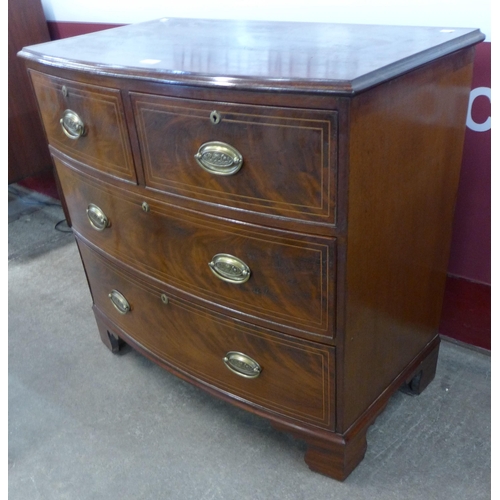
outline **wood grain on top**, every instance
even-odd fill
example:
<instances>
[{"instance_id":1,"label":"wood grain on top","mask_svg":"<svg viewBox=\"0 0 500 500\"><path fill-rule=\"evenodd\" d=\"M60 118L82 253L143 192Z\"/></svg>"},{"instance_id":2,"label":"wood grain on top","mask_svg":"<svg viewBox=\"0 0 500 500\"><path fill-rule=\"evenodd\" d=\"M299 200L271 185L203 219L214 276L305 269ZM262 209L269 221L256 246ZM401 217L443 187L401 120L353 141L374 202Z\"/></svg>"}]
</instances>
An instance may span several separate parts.
<instances>
[{"instance_id":1,"label":"wood grain on top","mask_svg":"<svg viewBox=\"0 0 500 500\"><path fill-rule=\"evenodd\" d=\"M289 22L211 20L164 18L158 20L130 25L94 33L26 47L20 52L20 56L53 66L78 69L94 73L177 83L227 88L231 87L344 94L353 94L406 72L439 57L484 40L484 36L478 29L431 27L408 27Z\"/></svg>"}]
</instances>

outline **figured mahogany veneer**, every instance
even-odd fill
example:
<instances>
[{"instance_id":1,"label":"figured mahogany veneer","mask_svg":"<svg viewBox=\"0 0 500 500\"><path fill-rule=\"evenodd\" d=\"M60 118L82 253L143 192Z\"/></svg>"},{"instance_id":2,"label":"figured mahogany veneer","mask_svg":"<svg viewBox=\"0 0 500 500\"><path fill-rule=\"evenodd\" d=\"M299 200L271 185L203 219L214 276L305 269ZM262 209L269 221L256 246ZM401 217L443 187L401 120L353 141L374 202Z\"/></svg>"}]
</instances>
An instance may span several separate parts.
<instances>
[{"instance_id":1,"label":"figured mahogany veneer","mask_svg":"<svg viewBox=\"0 0 500 500\"><path fill-rule=\"evenodd\" d=\"M96 308L151 353L180 370L204 382L218 387L238 397L276 412L328 428L332 425L334 402L334 350L318 344L293 341L292 339L278 338L271 332L212 313L187 301L170 296L167 304L162 303L161 294L165 292L157 284L139 279L122 270L78 240L80 252L85 263L94 303ZM263 367L261 375L250 381L238 376L228 377L228 371L220 358L229 351L240 351L258 360ZM118 289L130 303L131 311L125 315L118 312L107 297L112 289Z\"/></svg>"},{"instance_id":2,"label":"figured mahogany veneer","mask_svg":"<svg viewBox=\"0 0 500 500\"><path fill-rule=\"evenodd\" d=\"M146 186L169 192L239 208L287 217L334 223L335 207L337 143L337 113L257 106L230 105L226 103L193 101L131 93L142 151ZM244 157L243 165L238 175L230 176L213 175L200 169L194 157L200 146L211 141L221 141L235 147ZM216 124L206 118L214 109L220 114L220 122Z\"/></svg>"},{"instance_id":3,"label":"figured mahogany veneer","mask_svg":"<svg viewBox=\"0 0 500 500\"><path fill-rule=\"evenodd\" d=\"M74 170L69 164L53 156L72 217L73 229L100 248L123 263L168 285L204 301L210 301L214 306L258 323L301 336L332 338L334 331L330 323L335 320L333 295L329 291L335 289L335 240L250 226L186 211L156 201L133 189L120 189ZM241 284L229 284L216 277L208 265L214 256L221 253L228 253L243 260L251 269L251 279ZM103 210L109 220L109 227L102 231L93 230L85 212L90 202ZM148 202L148 213L141 208L144 202Z\"/></svg>"},{"instance_id":4,"label":"figured mahogany veneer","mask_svg":"<svg viewBox=\"0 0 500 500\"><path fill-rule=\"evenodd\" d=\"M287 23L165 19L25 48L19 55L25 58L91 290L99 335L113 353L125 342L167 370L222 399L270 420L273 426L308 442L305 460L311 469L343 481L365 456L367 430L398 388L417 395L434 379L439 349L439 326L475 45L485 37L478 30Z\"/></svg>"},{"instance_id":5,"label":"figured mahogany veneer","mask_svg":"<svg viewBox=\"0 0 500 500\"><path fill-rule=\"evenodd\" d=\"M50 144L64 152L96 169L135 183L136 179L128 137L127 129L120 92L118 89L107 88L95 85L83 85L77 82L64 79L51 77L35 71L30 71L33 87L38 101L45 130ZM80 117L86 125L85 140L74 140L61 133L60 119L66 109L77 110Z\"/></svg>"}]
</instances>

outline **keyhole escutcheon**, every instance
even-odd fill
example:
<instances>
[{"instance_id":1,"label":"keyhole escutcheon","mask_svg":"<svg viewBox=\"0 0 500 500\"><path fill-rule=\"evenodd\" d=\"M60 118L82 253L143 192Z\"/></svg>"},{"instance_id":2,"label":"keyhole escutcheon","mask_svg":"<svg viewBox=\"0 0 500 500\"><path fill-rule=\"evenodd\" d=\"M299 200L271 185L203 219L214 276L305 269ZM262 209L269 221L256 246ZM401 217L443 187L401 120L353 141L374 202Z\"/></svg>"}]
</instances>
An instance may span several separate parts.
<instances>
[{"instance_id":1,"label":"keyhole escutcheon","mask_svg":"<svg viewBox=\"0 0 500 500\"><path fill-rule=\"evenodd\" d=\"M213 111L212 111L210 115L210 119L213 124L218 124L221 120L221 116L219 112L215 110Z\"/></svg>"}]
</instances>

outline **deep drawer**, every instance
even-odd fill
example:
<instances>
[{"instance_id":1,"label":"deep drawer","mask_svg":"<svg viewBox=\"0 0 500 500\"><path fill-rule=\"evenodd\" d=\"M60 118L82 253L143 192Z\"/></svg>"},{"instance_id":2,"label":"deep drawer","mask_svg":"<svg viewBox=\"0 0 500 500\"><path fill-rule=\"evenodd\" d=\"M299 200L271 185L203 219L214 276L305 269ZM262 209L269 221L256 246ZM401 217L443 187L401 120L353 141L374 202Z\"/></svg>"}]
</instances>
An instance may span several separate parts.
<instances>
[{"instance_id":1,"label":"deep drawer","mask_svg":"<svg viewBox=\"0 0 500 500\"><path fill-rule=\"evenodd\" d=\"M246 401L284 415L325 427L333 426L334 349L303 341L296 341L275 335L268 331L215 314L170 295L167 301L161 299L162 289L125 272L79 241L79 246L91 289L95 306L143 347L173 367ZM109 296L110 292L122 294L131 309L127 313L120 312L113 304Z\"/></svg>"},{"instance_id":2,"label":"deep drawer","mask_svg":"<svg viewBox=\"0 0 500 500\"><path fill-rule=\"evenodd\" d=\"M147 198L147 211L143 211L144 189L122 190L74 170L54 158L69 209L74 229L97 246L124 263L213 306L262 325L306 337L311 335L332 338L334 334L334 321L335 239L314 237L270 229L202 215L167 205ZM97 206L106 215L107 221L103 230L95 230L88 217L87 210L91 204ZM242 263L248 266L247 276L243 271ZM226 259L227 255L233 256L235 260Z\"/></svg>"},{"instance_id":3,"label":"deep drawer","mask_svg":"<svg viewBox=\"0 0 500 500\"><path fill-rule=\"evenodd\" d=\"M108 174L135 183L136 178L120 91L115 89L79 83L47 75L31 70L30 73L48 140L54 147L91 167Z\"/></svg>"},{"instance_id":4,"label":"deep drawer","mask_svg":"<svg viewBox=\"0 0 500 500\"><path fill-rule=\"evenodd\" d=\"M167 192L219 205L293 219L329 223L334 223L335 211L337 140L337 112L278 108L188 100L131 93L141 147L146 185Z\"/></svg>"}]
</instances>

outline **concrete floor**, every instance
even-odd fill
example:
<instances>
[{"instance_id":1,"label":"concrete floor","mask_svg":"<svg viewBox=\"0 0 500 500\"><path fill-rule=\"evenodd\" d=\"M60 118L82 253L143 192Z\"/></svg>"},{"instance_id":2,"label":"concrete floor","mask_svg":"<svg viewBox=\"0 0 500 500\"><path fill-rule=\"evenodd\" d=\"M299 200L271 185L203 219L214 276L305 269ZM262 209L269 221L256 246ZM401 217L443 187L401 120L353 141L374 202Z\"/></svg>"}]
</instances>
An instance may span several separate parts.
<instances>
[{"instance_id":1,"label":"concrete floor","mask_svg":"<svg viewBox=\"0 0 500 500\"><path fill-rule=\"evenodd\" d=\"M368 450L364 460L343 484L310 471L303 460L305 444L272 429L266 421L216 399L173 376L126 347L121 355L112 355L100 341L91 309L91 299L72 234L53 229L65 216L55 201L11 186L9 190L9 500L33 500L191 500L359 500L481 500L490 498L490 356L443 341L435 380L418 398L398 393L368 432Z\"/></svg>"}]
</instances>

